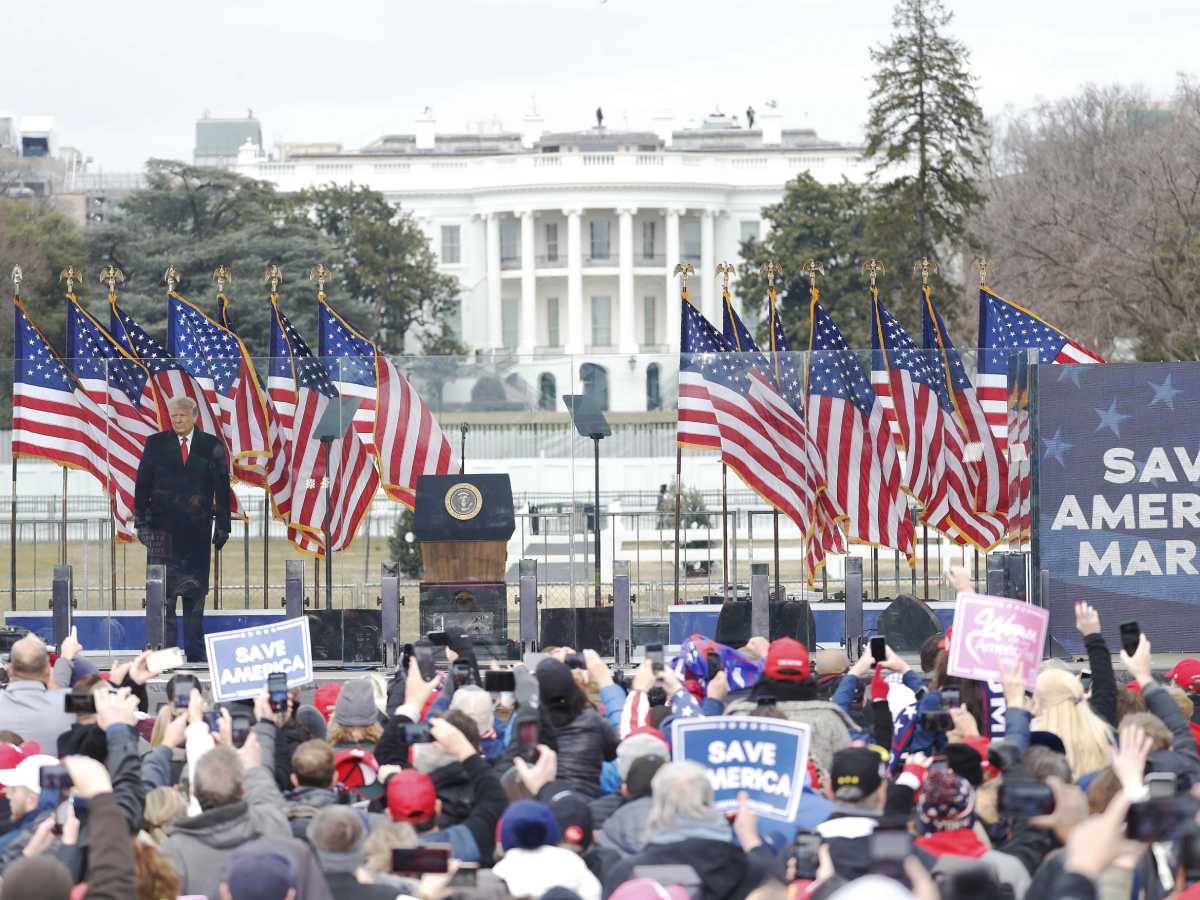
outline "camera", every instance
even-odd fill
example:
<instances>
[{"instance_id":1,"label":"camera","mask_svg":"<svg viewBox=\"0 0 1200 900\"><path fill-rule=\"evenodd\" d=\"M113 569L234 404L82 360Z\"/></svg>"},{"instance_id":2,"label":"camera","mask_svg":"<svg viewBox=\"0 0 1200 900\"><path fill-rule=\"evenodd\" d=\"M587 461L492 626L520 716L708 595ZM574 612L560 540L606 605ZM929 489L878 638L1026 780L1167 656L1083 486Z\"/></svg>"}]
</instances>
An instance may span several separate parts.
<instances>
[{"instance_id":1,"label":"camera","mask_svg":"<svg viewBox=\"0 0 1200 900\"><path fill-rule=\"evenodd\" d=\"M999 787L998 802L998 809L1001 815L1013 818L1027 818L1035 816L1051 814L1055 808L1055 801L1050 785L1028 778L1009 778Z\"/></svg>"}]
</instances>

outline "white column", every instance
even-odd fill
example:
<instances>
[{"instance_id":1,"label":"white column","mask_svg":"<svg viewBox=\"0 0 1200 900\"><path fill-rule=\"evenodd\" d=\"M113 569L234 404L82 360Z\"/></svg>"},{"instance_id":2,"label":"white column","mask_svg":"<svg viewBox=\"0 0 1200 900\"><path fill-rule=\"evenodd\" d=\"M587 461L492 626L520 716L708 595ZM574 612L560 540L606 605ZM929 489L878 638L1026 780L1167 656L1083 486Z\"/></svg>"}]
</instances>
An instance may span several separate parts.
<instances>
[{"instance_id":1,"label":"white column","mask_svg":"<svg viewBox=\"0 0 1200 900\"><path fill-rule=\"evenodd\" d=\"M487 287L486 310L487 334L486 349L499 349L503 344L502 323L500 236L500 215L497 211L487 214L486 235L486 251L487 255L486 272Z\"/></svg>"},{"instance_id":2,"label":"white column","mask_svg":"<svg viewBox=\"0 0 1200 900\"><path fill-rule=\"evenodd\" d=\"M678 282L673 273L676 265L681 262L680 249L680 217L685 210L669 207L666 211L666 273L664 298L666 313L667 333L665 342L673 351L678 351L680 344L680 303Z\"/></svg>"},{"instance_id":3,"label":"white column","mask_svg":"<svg viewBox=\"0 0 1200 900\"><path fill-rule=\"evenodd\" d=\"M701 212L701 257L700 270L697 274L697 280L702 287L702 306L699 307L710 322L718 326L721 321L721 313L718 307L715 275L714 212L706 209Z\"/></svg>"},{"instance_id":4,"label":"white column","mask_svg":"<svg viewBox=\"0 0 1200 900\"><path fill-rule=\"evenodd\" d=\"M621 353L637 354L640 343L636 327L633 265L633 218L637 210L632 208L618 209L619 223L619 282L618 348Z\"/></svg>"},{"instance_id":5,"label":"white column","mask_svg":"<svg viewBox=\"0 0 1200 900\"><path fill-rule=\"evenodd\" d=\"M534 212L528 210L520 212L521 228L521 299L519 329L518 353L523 356L533 355L536 338L536 285Z\"/></svg>"},{"instance_id":6,"label":"white column","mask_svg":"<svg viewBox=\"0 0 1200 900\"><path fill-rule=\"evenodd\" d=\"M583 315L584 309L581 221L582 209L575 208L562 211L567 218L567 291L566 314L566 336L564 350L567 354L578 355L584 353L583 330Z\"/></svg>"}]
</instances>

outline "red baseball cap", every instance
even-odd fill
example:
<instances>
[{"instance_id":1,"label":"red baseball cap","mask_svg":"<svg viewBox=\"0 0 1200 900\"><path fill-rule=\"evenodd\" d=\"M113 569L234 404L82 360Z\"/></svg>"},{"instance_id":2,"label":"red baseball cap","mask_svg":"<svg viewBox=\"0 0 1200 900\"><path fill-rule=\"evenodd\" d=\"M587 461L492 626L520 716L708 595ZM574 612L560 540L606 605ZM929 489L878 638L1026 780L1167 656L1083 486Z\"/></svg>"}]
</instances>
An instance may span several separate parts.
<instances>
[{"instance_id":1,"label":"red baseball cap","mask_svg":"<svg viewBox=\"0 0 1200 900\"><path fill-rule=\"evenodd\" d=\"M386 790L388 814L393 821L405 821L416 824L430 820L436 813L436 790L429 775L414 769L404 769L388 778Z\"/></svg>"},{"instance_id":2,"label":"red baseball cap","mask_svg":"<svg viewBox=\"0 0 1200 900\"><path fill-rule=\"evenodd\" d=\"M313 704L327 722L331 719L341 688L341 682L325 682L318 687L314 693Z\"/></svg>"},{"instance_id":3,"label":"red baseball cap","mask_svg":"<svg viewBox=\"0 0 1200 900\"><path fill-rule=\"evenodd\" d=\"M763 673L764 677L774 680L806 680L810 674L810 662L808 650L802 643L790 638L780 638L770 643Z\"/></svg>"},{"instance_id":4,"label":"red baseball cap","mask_svg":"<svg viewBox=\"0 0 1200 900\"><path fill-rule=\"evenodd\" d=\"M29 756L41 754L40 743L35 740L30 740L20 746L9 743L0 743L0 770L6 770L15 769L22 760ZM5 796L4 788L0 785L0 798Z\"/></svg>"},{"instance_id":5,"label":"red baseball cap","mask_svg":"<svg viewBox=\"0 0 1200 900\"><path fill-rule=\"evenodd\" d=\"M344 749L335 754L334 764L338 782L345 787L367 795L362 789L377 785L379 765L372 753L362 749Z\"/></svg>"},{"instance_id":6,"label":"red baseball cap","mask_svg":"<svg viewBox=\"0 0 1200 900\"><path fill-rule=\"evenodd\" d=\"M1167 678L1186 690L1200 690L1200 659L1192 658L1180 660L1167 674Z\"/></svg>"}]
</instances>

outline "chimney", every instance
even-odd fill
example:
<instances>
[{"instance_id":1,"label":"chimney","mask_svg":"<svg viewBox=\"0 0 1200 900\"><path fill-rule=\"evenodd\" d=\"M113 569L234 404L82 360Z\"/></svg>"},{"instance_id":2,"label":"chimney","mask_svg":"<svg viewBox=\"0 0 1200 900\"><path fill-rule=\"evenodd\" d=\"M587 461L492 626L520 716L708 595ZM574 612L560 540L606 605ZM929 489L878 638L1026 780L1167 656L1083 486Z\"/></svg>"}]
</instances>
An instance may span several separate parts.
<instances>
[{"instance_id":1,"label":"chimney","mask_svg":"<svg viewBox=\"0 0 1200 900\"><path fill-rule=\"evenodd\" d=\"M534 110L524 116L522 121L521 136L522 147L530 149L535 145L542 135L544 130L544 118Z\"/></svg>"},{"instance_id":2,"label":"chimney","mask_svg":"<svg viewBox=\"0 0 1200 900\"><path fill-rule=\"evenodd\" d=\"M769 106L757 117L761 128L763 144L770 146L778 146L782 144L782 115L777 107Z\"/></svg>"},{"instance_id":3,"label":"chimney","mask_svg":"<svg viewBox=\"0 0 1200 900\"><path fill-rule=\"evenodd\" d=\"M655 133L667 149L671 146L673 138L674 120L672 111L668 110L663 110L654 114L652 118Z\"/></svg>"},{"instance_id":4,"label":"chimney","mask_svg":"<svg viewBox=\"0 0 1200 900\"><path fill-rule=\"evenodd\" d=\"M435 145L435 136L436 120L431 107L426 107L422 114L415 119L416 130L416 149L421 150L432 150Z\"/></svg>"}]
</instances>

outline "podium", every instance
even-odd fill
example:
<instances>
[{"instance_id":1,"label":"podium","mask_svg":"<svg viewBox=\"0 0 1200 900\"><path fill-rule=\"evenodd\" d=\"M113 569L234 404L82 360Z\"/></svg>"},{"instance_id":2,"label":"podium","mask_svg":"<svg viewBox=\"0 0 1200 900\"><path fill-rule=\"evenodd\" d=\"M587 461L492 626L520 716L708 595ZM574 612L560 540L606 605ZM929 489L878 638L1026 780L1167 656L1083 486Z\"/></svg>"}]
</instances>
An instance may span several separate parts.
<instances>
[{"instance_id":1,"label":"podium","mask_svg":"<svg viewBox=\"0 0 1200 900\"><path fill-rule=\"evenodd\" d=\"M419 613L421 632L454 631L466 633L475 645L479 659L508 657L507 596L505 577L507 566L507 543L516 529L510 480L508 474L421 476L417 482L414 535L419 544L425 576L420 585Z\"/></svg>"}]
</instances>

